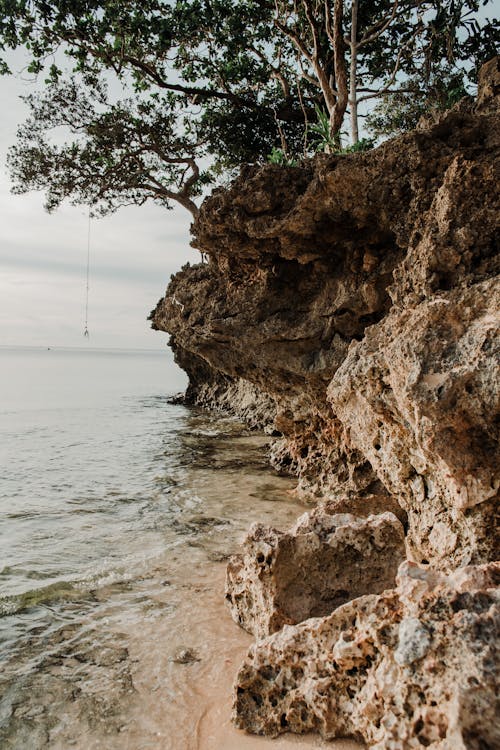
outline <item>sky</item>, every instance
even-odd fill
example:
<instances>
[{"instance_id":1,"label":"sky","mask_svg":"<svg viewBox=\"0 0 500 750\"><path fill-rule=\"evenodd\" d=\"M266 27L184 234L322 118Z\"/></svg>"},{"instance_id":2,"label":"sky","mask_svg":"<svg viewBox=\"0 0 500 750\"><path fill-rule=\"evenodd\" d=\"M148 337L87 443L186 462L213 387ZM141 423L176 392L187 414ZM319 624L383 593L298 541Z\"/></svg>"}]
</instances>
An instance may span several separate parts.
<instances>
[{"instance_id":1,"label":"sky","mask_svg":"<svg viewBox=\"0 0 500 750\"><path fill-rule=\"evenodd\" d=\"M27 108L19 97L33 89L23 73L13 76L0 76L0 244L0 345L48 346L52 347L83 346L110 348L160 349L166 346L168 334L152 331L147 317L165 291L170 276L188 261L199 262L199 254L188 246L191 215L181 207L169 211L153 205L120 209L115 215L90 221L90 273L88 318L89 340L84 338L88 217L85 207L64 206L51 215L44 210L42 192L19 196L10 193L11 184L5 164L7 148L15 142L16 127L25 119Z\"/></svg>"}]
</instances>

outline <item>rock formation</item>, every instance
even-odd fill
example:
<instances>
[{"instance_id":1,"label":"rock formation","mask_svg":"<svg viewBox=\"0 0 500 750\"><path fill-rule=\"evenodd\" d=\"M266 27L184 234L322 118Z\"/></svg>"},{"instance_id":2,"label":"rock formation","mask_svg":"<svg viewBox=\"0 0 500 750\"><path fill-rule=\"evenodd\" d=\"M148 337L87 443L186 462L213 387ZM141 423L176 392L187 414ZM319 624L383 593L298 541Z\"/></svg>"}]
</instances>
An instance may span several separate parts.
<instances>
[{"instance_id":1,"label":"rock formation","mask_svg":"<svg viewBox=\"0 0 500 750\"><path fill-rule=\"evenodd\" d=\"M256 524L251 528L243 546L244 554L231 558L227 571L226 598L229 602L233 619L259 639L279 630L285 624L295 624L312 617L330 614L337 607L349 600L367 593L379 593L394 586L398 566L405 557L404 532L400 521L391 513L382 513L362 519L351 514L331 514L320 508L312 513L303 514L289 531L283 532Z\"/></svg>"},{"instance_id":2,"label":"rock formation","mask_svg":"<svg viewBox=\"0 0 500 750\"><path fill-rule=\"evenodd\" d=\"M403 750L426 747L438 750L492 749L500 747L500 727L498 723L497 644L500 615L498 588L500 569L496 564L462 568L447 577L423 566L404 563L399 573L397 588L379 596L367 595L343 605L327 617L310 619L294 627L286 626L279 632L252 647L236 681L235 718L238 726L254 733L275 736L284 731L305 732L318 730L327 740L339 737L358 737L377 750Z\"/></svg>"},{"instance_id":3,"label":"rock formation","mask_svg":"<svg viewBox=\"0 0 500 750\"><path fill-rule=\"evenodd\" d=\"M210 262L185 269L171 279L166 295L152 313L153 327L169 332L176 359L191 377L186 401L229 411L274 436L270 460L277 469L297 474L298 491L323 505L290 533L256 527L250 531L243 557L230 564L228 593L235 618L260 637L284 627L260 641L238 679L236 721L251 732L320 731L327 737L349 735L388 750L424 747L483 750L500 746L493 729L492 562L498 559L499 429L500 296L498 239L499 59L495 58L481 70L477 101L466 98L449 111L428 116L416 129L363 154L321 155L299 167L247 166L229 187L217 189L205 202L193 227L193 242ZM347 529L365 539L370 524L385 524L385 511L396 514L404 526L406 557L420 566L403 568L397 588L379 593L393 582L397 543L388 553L384 575L372 575L370 544L347 572L331 557L330 532L340 561ZM338 514L350 514L348 524L337 523ZM359 586L365 564L366 588Z\"/></svg>"},{"instance_id":4,"label":"rock formation","mask_svg":"<svg viewBox=\"0 0 500 750\"><path fill-rule=\"evenodd\" d=\"M324 497L380 493L393 495L409 514L409 544L413 558L451 567L491 559L498 541L490 532L498 496L498 394L495 390L498 358L498 298L497 205L499 127L492 67L488 78L484 74L479 107L467 99L426 126L361 155L322 156L303 167L283 169L273 165L246 168L230 188L217 190L205 202L193 229L194 243L211 259L209 264L186 268L175 276L153 315L153 325L170 332L177 359L191 377L188 398L199 403L225 408L284 436L273 449L275 466L297 472L301 489Z\"/></svg>"}]
</instances>

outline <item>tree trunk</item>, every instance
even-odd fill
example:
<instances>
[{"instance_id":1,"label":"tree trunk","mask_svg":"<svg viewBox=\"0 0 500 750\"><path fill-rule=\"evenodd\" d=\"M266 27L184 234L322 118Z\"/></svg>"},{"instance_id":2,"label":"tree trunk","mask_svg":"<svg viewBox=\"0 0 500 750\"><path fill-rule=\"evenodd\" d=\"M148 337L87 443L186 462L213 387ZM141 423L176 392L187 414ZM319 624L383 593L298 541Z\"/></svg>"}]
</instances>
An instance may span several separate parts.
<instances>
[{"instance_id":1,"label":"tree trunk","mask_svg":"<svg viewBox=\"0 0 500 750\"><path fill-rule=\"evenodd\" d=\"M357 27L358 5L358 0L352 0L351 23L351 41L350 46L351 50L350 69L349 98L351 126L351 141L353 145L359 141L358 121L357 83L356 77L357 63Z\"/></svg>"},{"instance_id":2,"label":"tree trunk","mask_svg":"<svg viewBox=\"0 0 500 750\"><path fill-rule=\"evenodd\" d=\"M343 36L343 0L334 0L333 35L334 69L337 95L334 107L330 114L330 137L335 140L340 144L340 133L348 103L348 93L345 51L346 47Z\"/></svg>"}]
</instances>

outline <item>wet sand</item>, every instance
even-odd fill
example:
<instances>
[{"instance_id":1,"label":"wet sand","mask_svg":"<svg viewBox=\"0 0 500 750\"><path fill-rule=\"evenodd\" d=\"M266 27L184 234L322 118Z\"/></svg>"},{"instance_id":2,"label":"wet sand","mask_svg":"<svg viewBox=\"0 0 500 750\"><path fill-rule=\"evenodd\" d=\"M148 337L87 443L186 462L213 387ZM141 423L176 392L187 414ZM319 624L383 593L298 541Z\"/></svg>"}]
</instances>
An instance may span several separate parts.
<instances>
[{"instance_id":1,"label":"wet sand","mask_svg":"<svg viewBox=\"0 0 500 750\"><path fill-rule=\"evenodd\" d=\"M75 704L77 712L67 712L66 720L50 733L49 747L58 750L70 747L86 750L227 750L300 750L323 748L335 750L354 750L361 746L350 741L325 742L313 735L300 737L287 734L275 739L252 736L237 730L231 722L232 683L252 639L231 620L223 603L224 564L214 562L202 569L198 566L191 572L189 583L184 579L185 569L172 570L169 584L149 580L145 589L150 615L139 620L124 616L123 602L115 601L114 606L105 613L105 622L110 627L107 634L108 651L105 660L106 676L97 664L91 664ZM172 607L172 588L178 592L175 611ZM94 723L89 722L89 711L94 711ZM103 642L98 646L102 661Z\"/></svg>"},{"instance_id":2,"label":"wet sand","mask_svg":"<svg viewBox=\"0 0 500 750\"><path fill-rule=\"evenodd\" d=\"M312 748L331 748L337 750L352 750L361 746L350 741L324 742L316 736L299 737L288 735L273 740L249 735L237 730L231 722L232 683L252 639L231 620L223 603L224 564L210 565L205 571L198 571L192 583L192 598L188 598L176 611L177 623L174 633L165 621L126 633L130 656L134 665L132 676L137 693L130 718L130 731L124 731L127 738L126 748L181 748L185 750L293 750ZM134 726L141 726L140 737L134 730ZM184 655L188 663L177 663ZM181 620L184 624L183 629L177 628ZM189 661L190 655L200 661Z\"/></svg>"}]
</instances>

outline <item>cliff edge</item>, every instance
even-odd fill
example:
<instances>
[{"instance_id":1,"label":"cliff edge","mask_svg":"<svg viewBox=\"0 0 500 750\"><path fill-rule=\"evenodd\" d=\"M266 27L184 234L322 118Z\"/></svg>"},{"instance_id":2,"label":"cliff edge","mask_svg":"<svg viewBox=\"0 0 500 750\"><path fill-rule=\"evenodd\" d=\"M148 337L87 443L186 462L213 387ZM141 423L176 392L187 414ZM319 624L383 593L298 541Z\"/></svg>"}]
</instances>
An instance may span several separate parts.
<instances>
[{"instance_id":1,"label":"cliff edge","mask_svg":"<svg viewBox=\"0 0 500 750\"><path fill-rule=\"evenodd\" d=\"M276 468L296 473L300 491L315 499L320 506L288 533L251 529L243 555L229 565L227 595L234 618L260 638L238 676L234 715L239 726L258 733L320 731L325 737L352 736L378 748L499 748L500 734L494 728L494 625L498 623L498 528L499 346L500 296L498 239L499 57L481 69L478 100L465 99L448 112L428 118L417 129L364 154L322 155L299 167L247 166L229 187L217 189L204 203L193 228L193 243L209 260L176 274L152 315L153 327L170 333L176 360L190 376L187 401L232 412L275 435L271 459ZM357 574L335 586L346 565ZM376 542L382 524L388 536Z\"/></svg>"}]
</instances>

